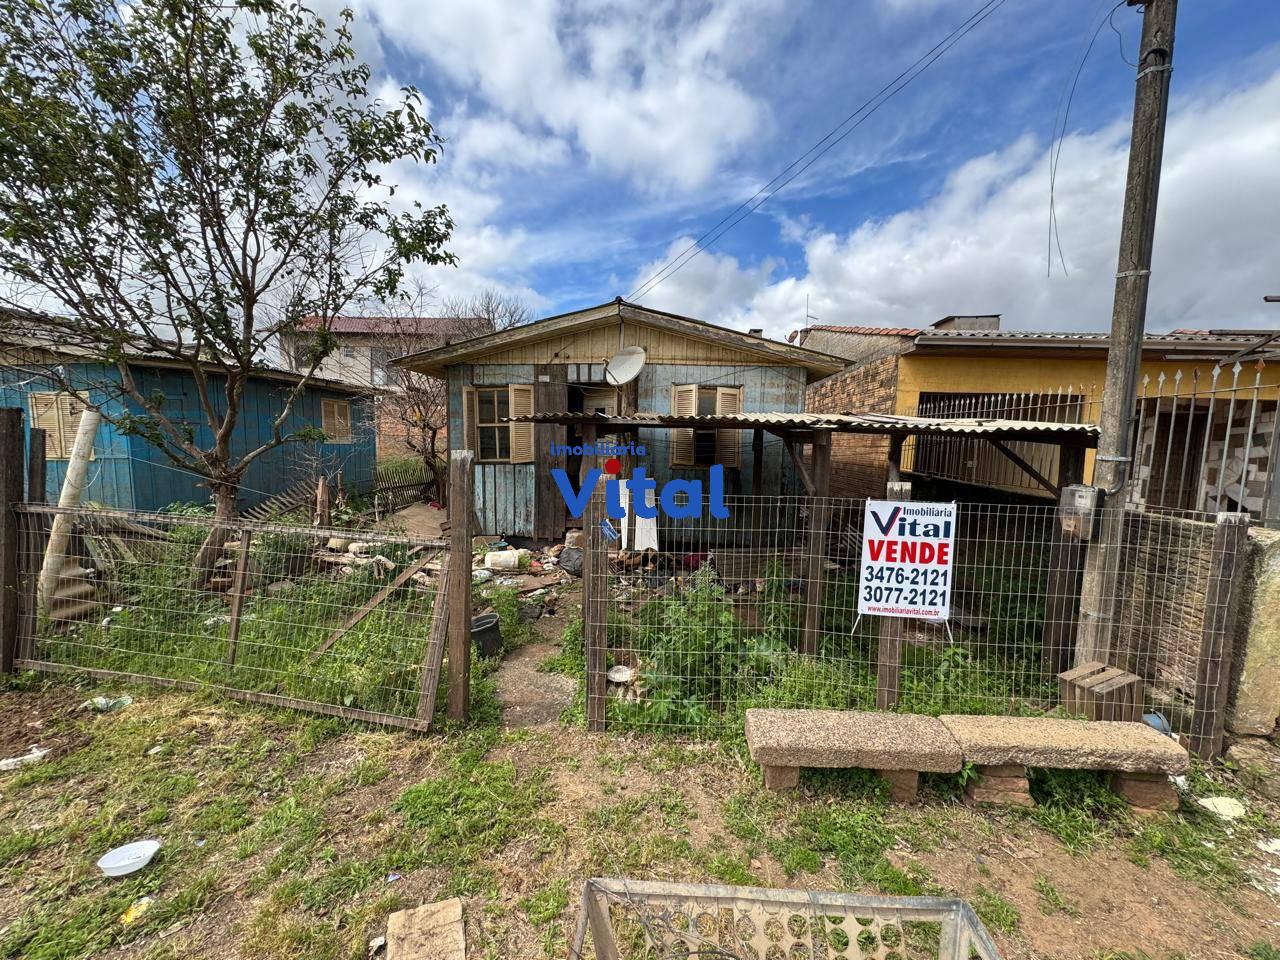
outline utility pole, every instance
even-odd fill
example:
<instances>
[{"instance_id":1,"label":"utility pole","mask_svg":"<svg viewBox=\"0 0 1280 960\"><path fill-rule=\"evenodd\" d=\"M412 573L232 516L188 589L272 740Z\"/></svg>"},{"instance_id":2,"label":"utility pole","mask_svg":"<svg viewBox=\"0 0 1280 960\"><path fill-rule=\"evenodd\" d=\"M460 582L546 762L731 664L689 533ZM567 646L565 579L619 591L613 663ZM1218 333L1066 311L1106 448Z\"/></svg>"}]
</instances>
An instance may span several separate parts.
<instances>
[{"instance_id":1,"label":"utility pole","mask_svg":"<svg viewBox=\"0 0 1280 960\"><path fill-rule=\"evenodd\" d=\"M1119 575L1122 547L1124 490L1132 478L1132 423L1144 333L1156 212L1172 65L1177 1L1173 0L1146 0L1137 69L1132 130L1100 428L1093 483L1115 509L1105 511L1097 538L1089 552L1082 585L1080 627L1076 647L1076 662L1109 659L1115 614L1114 582ZM1128 7L1139 5L1139 0L1128 0Z\"/></svg>"}]
</instances>

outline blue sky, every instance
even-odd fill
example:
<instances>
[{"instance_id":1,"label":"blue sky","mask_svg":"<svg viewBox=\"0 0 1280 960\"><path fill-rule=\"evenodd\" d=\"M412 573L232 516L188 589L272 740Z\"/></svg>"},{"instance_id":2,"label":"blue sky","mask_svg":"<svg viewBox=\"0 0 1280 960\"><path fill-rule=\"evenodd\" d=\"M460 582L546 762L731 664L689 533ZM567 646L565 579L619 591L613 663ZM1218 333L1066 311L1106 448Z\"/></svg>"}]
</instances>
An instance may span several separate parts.
<instances>
[{"instance_id":1,"label":"blue sky","mask_svg":"<svg viewBox=\"0 0 1280 960\"><path fill-rule=\"evenodd\" d=\"M492 286L522 295L543 315L630 294L651 273L760 186L978 7L978 0L864 0L854 3L754 0L725 4L606 0L440 3L360 0L357 43L383 85L415 84L429 100L431 118L448 143L440 166L397 170L405 195L451 205L459 267L425 273L443 297ZM654 306L740 327L761 326L778 336L802 323L805 301L823 323L921 325L947 313L1002 312L1009 328L1102 329L1109 317L1134 72L1106 20L1114 2L1009 0L948 54L775 198L642 300ZM1172 112L1148 327L1280 325L1280 308L1261 304L1263 293L1280 293L1280 5L1239 0L1182 0L1176 46ZM1059 102L1090 35L1104 23L1078 84L1059 167L1056 200L1065 263L1048 268L1048 147ZM1140 13L1122 5L1112 17L1130 60L1136 53Z\"/></svg>"}]
</instances>

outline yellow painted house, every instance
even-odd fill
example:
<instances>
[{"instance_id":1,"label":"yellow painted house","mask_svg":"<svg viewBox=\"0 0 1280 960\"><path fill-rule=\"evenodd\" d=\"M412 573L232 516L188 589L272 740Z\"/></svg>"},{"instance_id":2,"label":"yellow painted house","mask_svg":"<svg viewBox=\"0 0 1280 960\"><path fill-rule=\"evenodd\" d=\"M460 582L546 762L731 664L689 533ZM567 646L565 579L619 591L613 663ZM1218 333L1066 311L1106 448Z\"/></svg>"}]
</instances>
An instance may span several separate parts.
<instances>
[{"instance_id":1,"label":"yellow painted house","mask_svg":"<svg viewBox=\"0 0 1280 960\"><path fill-rule=\"evenodd\" d=\"M1070 422L1097 422L1110 335L1102 333L1053 333L1001 330L999 316L946 317L926 329L813 326L791 335L802 345L844 357L851 364L844 372L809 386L808 410L830 412L863 411L984 418L993 417ZM1280 363L1270 362L1266 331L1182 330L1146 336L1135 411L1135 478L1131 498L1138 504L1199 513L1243 508L1268 519L1280 513L1280 491L1271 455L1277 440ZM965 484L1008 493L1050 498L1057 471L1055 448L1029 443L1016 449L1049 483L1042 483L982 441L931 439L906 452L904 467L921 480ZM874 495L883 491L885 466L879 440L850 437L832 458L843 465L849 495ZM1092 476L1092 451L1086 464L1086 480Z\"/></svg>"}]
</instances>

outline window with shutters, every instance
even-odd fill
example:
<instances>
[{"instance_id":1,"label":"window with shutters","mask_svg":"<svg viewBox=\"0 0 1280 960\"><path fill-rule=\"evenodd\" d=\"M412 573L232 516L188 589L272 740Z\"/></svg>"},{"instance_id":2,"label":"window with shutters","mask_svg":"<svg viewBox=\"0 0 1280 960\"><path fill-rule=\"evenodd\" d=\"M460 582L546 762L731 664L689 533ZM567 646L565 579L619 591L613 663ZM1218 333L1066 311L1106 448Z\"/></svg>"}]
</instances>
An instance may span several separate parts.
<instances>
[{"instance_id":1,"label":"window with shutters","mask_svg":"<svg viewBox=\"0 0 1280 960\"><path fill-rule=\"evenodd\" d=\"M328 443L349 443L353 442L350 405L349 401L321 399L322 429Z\"/></svg>"},{"instance_id":2,"label":"window with shutters","mask_svg":"<svg viewBox=\"0 0 1280 960\"><path fill-rule=\"evenodd\" d=\"M671 431L671 462L673 466L708 467L716 464L733 467L740 466L740 431L729 429L698 429L682 428ZM673 385L672 413L676 415L687 416L733 415L742 412L742 388L690 385Z\"/></svg>"},{"instance_id":3,"label":"window with shutters","mask_svg":"<svg viewBox=\"0 0 1280 960\"><path fill-rule=\"evenodd\" d=\"M28 395L29 410L31 426L45 430L46 442L46 459L70 459L84 404L74 394L63 392L34 392Z\"/></svg>"},{"instance_id":4,"label":"window with shutters","mask_svg":"<svg viewBox=\"0 0 1280 960\"><path fill-rule=\"evenodd\" d=\"M530 423L510 423L507 418L533 415L534 411L534 387L528 384L514 384L506 386L469 387L464 392L464 422L467 445L475 454L478 462L503 463L528 463L534 461L534 425Z\"/></svg>"}]
</instances>

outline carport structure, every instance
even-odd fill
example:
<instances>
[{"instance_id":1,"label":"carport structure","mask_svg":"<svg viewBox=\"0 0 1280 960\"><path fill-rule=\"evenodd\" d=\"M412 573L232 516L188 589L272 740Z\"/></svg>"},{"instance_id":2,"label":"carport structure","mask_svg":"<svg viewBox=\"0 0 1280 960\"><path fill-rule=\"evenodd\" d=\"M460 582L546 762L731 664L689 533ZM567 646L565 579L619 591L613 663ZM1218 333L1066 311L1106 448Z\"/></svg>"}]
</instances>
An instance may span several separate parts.
<instances>
[{"instance_id":1,"label":"carport structure","mask_svg":"<svg viewBox=\"0 0 1280 960\"><path fill-rule=\"evenodd\" d=\"M1098 428L1091 424L970 418L933 418L871 413L741 413L721 415L681 415L640 412L618 415L584 412L539 412L513 421L579 426L583 444L591 444L604 435L624 441L635 438L640 430L750 430L754 465L751 495L757 498L772 494L762 488L764 438L767 433L781 440L810 501L803 575L805 598L801 653L816 654L820 645L827 534L834 502L829 498L832 437L838 433L888 436L888 498L910 499L910 484L902 482L904 446L910 438L959 438L986 443L1057 497L1065 486L1083 481L1086 450L1097 446ZM585 515L584 614L588 668L588 719L593 727L603 728L605 683L605 583L608 569L607 547L595 528L603 517L600 497L592 497ZM1009 445L1016 442L1048 443L1059 448L1059 483L1052 482ZM886 676L881 688L896 691L902 639L895 621L887 618L880 657ZM1070 639L1056 635L1064 626L1046 630L1045 646L1056 648ZM1075 587L1065 584L1051 589L1050 597L1067 597ZM581 476L599 463L583 456ZM1065 625L1068 618L1050 615L1048 624ZM628 476L632 467L624 456L621 476ZM1071 563L1054 563L1052 569L1070 569ZM807 459L802 448L810 447Z\"/></svg>"}]
</instances>

